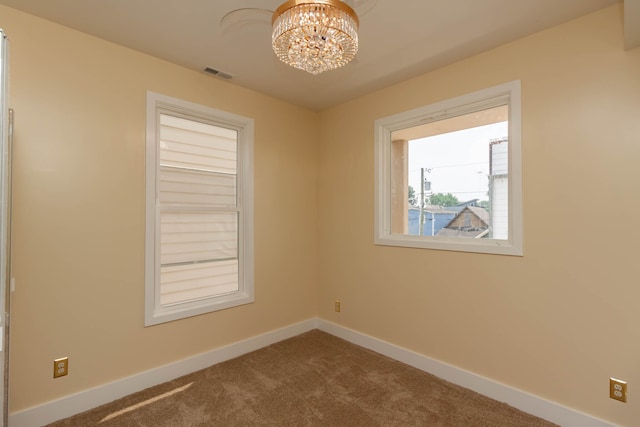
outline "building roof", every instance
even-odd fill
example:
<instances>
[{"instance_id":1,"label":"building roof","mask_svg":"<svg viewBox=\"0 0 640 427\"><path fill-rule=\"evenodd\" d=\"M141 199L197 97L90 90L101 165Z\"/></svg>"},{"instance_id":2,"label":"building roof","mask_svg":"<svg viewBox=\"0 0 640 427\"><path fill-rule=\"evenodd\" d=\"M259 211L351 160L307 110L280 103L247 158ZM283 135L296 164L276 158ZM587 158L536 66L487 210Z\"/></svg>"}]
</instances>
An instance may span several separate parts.
<instances>
[{"instance_id":1,"label":"building roof","mask_svg":"<svg viewBox=\"0 0 640 427\"><path fill-rule=\"evenodd\" d=\"M448 207L445 207L437 205L432 205L426 204L424 208L424 212L438 214L456 214L459 212L458 211ZM421 209L418 207L410 207L409 210L415 210L419 211Z\"/></svg>"},{"instance_id":2,"label":"building roof","mask_svg":"<svg viewBox=\"0 0 640 427\"><path fill-rule=\"evenodd\" d=\"M481 207L473 206L466 206L444 227L437 232L436 236L454 237L477 238L484 237L487 233L489 226L489 214L487 210ZM466 212L464 211L469 211L479 219L483 226L479 228L477 226L469 228L469 227L449 227L456 223L456 220Z\"/></svg>"},{"instance_id":3,"label":"building roof","mask_svg":"<svg viewBox=\"0 0 640 427\"><path fill-rule=\"evenodd\" d=\"M442 228L437 232L436 236L451 237L472 238L476 238L481 237L482 234L486 232L486 230L477 230L477 229L469 231L467 230L460 230L456 229Z\"/></svg>"},{"instance_id":4,"label":"building roof","mask_svg":"<svg viewBox=\"0 0 640 427\"><path fill-rule=\"evenodd\" d=\"M479 199L475 198L477 199L472 199L467 201L461 202L456 205L446 208L453 211L458 212L462 211L465 207L472 206L477 206Z\"/></svg>"},{"instance_id":5,"label":"building roof","mask_svg":"<svg viewBox=\"0 0 640 427\"><path fill-rule=\"evenodd\" d=\"M489 214L487 210L481 207L475 206L468 206L465 208L469 210L472 212L486 224L489 225Z\"/></svg>"}]
</instances>

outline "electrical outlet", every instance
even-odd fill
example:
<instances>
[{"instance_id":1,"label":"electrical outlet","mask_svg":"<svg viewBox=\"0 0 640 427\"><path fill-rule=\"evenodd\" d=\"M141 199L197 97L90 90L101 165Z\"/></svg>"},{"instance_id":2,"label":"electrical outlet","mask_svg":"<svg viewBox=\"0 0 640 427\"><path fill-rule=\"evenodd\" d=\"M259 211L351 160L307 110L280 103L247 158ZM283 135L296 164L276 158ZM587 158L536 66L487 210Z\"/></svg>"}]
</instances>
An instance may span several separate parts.
<instances>
[{"instance_id":1,"label":"electrical outlet","mask_svg":"<svg viewBox=\"0 0 640 427\"><path fill-rule=\"evenodd\" d=\"M54 361L54 365L53 376L55 378L68 375L68 368L69 364L68 357L64 357L64 358L55 359Z\"/></svg>"},{"instance_id":2,"label":"electrical outlet","mask_svg":"<svg viewBox=\"0 0 640 427\"><path fill-rule=\"evenodd\" d=\"M335 301L335 307L334 305L335 311L336 312L340 312L341 310L341 302L338 300Z\"/></svg>"},{"instance_id":3,"label":"electrical outlet","mask_svg":"<svg viewBox=\"0 0 640 427\"><path fill-rule=\"evenodd\" d=\"M613 378L610 378L610 398L626 403L627 399L627 382Z\"/></svg>"}]
</instances>

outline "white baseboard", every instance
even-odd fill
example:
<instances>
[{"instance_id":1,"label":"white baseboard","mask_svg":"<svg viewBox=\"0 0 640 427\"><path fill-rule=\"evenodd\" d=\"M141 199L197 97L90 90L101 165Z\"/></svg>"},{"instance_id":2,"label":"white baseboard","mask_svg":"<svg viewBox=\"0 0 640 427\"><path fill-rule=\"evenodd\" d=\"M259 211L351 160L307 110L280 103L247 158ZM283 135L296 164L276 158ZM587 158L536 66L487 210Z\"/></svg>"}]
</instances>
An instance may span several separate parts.
<instances>
[{"instance_id":1,"label":"white baseboard","mask_svg":"<svg viewBox=\"0 0 640 427\"><path fill-rule=\"evenodd\" d=\"M511 406L564 427L615 427L615 425L605 421L511 387L433 359L412 351L322 319L318 319L317 328L323 331L424 371L450 382L472 390L495 400L506 403Z\"/></svg>"},{"instance_id":2,"label":"white baseboard","mask_svg":"<svg viewBox=\"0 0 640 427\"><path fill-rule=\"evenodd\" d=\"M565 427L615 427L613 424L483 377L356 331L322 319L314 318L263 334L119 380L20 411L9 415L9 427L30 427L44 425L96 407L133 393L239 356L316 328L424 371L450 382L472 390L498 401L504 402L523 411L555 423Z\"/></svg>"},{"instance_id":3,"label":"white baseboard","mask_svg":"<svg viewBox=\"0 0 640 427\"><path fill-rule=\"evenodd\" d=\"M308 331L317 328L317 319L314 318L266 333L185 359L100 386L71 395L9 415L9 427L28 427L41 426L93 408L120 398L132 393L142 390L236 357Z\"/></svg>"}]
</instances>

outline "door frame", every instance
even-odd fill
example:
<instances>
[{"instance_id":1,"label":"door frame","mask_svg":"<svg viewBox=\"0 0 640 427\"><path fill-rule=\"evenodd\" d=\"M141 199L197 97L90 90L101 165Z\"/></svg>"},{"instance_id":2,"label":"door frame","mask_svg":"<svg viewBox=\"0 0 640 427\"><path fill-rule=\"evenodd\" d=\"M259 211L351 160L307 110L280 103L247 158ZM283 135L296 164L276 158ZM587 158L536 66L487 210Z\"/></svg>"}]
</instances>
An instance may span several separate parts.
<instances>
[{"instance_id":1,"label":"door frame","mask_svg":"<svg viewBox=\"0 0 640 427\"><path fill-rule=\"evenodd\" d=\"M2 402L0 409L0 427L8 426L9 346L9 308L10 304L11 228L11 160L13 128L13 111L8 109L8 43L6 35L0 28L0 329L0 398Z\"/></svg>"}]
</instances>

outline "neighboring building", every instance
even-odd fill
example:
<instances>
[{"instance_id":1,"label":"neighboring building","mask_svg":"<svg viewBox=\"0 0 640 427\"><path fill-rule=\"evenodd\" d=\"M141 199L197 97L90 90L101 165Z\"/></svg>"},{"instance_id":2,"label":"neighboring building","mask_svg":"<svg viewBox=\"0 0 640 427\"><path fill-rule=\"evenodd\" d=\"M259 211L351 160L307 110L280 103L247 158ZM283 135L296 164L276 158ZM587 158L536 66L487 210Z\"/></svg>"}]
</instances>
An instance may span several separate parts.
<instances>
[{"instance_id":1,"label":"neighboring building","mask_svg":"<svg viewBox=\"0 0 640 427\"><path fill-rule=\"evenodd\" d=\"M489 230L489 214L487 210L483 208L474 206L466 206L445 226L435 234L438 236L455 237L480 238L488 236Z\"/></svg>"},{"instance_id":2,"label":"neighboring building","mask_svg":"<svg viewBox=\"0 0 640 427\"><path fill-rule=\"evenodd\" d=\"M445 209L458 213L468 206L478 206L479 199L475 198L477 199L473 199L463 202L459 203L456 205L448 207Z\"/></svg>"},{"instance_id":3,"label":"neighboring building","mask_svg":"<svg viewBox=\"0 0 640 427\"><path fill-rule=\"evenodd\" d=\"M426 205L423 210L424 214L423 229L422 235L427 236L434 236L454 218L458 212L441 206L431 205ZM419 225L420 209L418 208L412 207L408 209L408 235L419 235Z\"/></svg>"},{"instance_id":4,"label":"neighboring building","mask_svg":"<svg viewBox=\"0 0 640 427\"><path fill-rule=\"evenodd\" d=\"M491 238L500 239L508 239L509 233L508 229L509 225L509 211L508 188L509 173L508 154L508 138L503 138L491 141L490 146L490 171L489 178L490 206L491 215L489 223L491 224Z\"/></svg>"}]
</instances>

